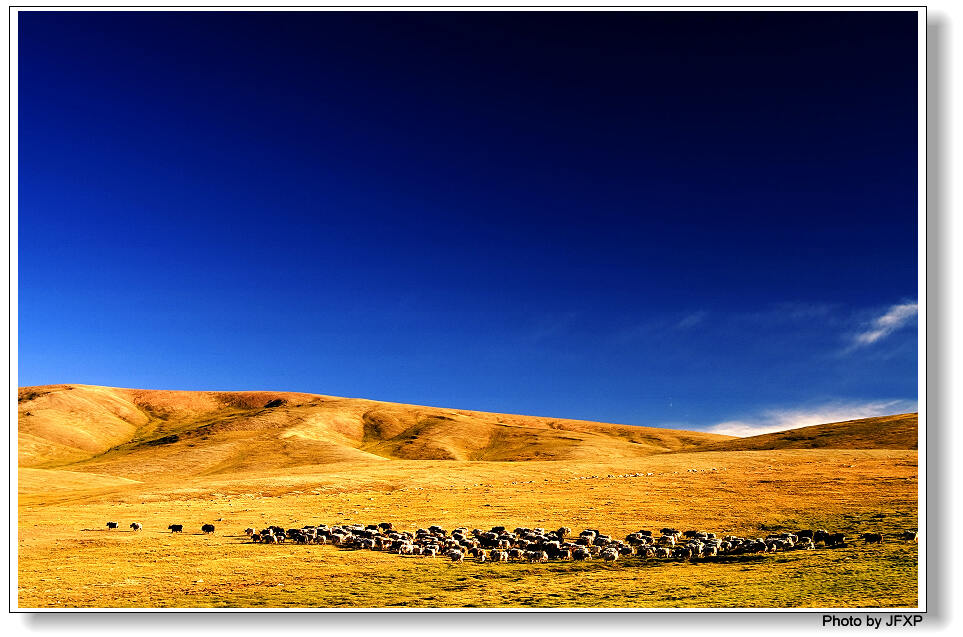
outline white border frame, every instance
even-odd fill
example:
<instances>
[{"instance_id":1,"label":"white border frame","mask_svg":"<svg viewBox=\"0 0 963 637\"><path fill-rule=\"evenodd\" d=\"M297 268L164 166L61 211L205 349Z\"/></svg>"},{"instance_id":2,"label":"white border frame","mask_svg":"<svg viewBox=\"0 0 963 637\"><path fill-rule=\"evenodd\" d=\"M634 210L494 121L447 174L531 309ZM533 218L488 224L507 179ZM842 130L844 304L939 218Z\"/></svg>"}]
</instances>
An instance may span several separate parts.
<instances>
[{"instance_id":1,"label":"white border frame","mask_svg":"<svg viewBox=\"0 0 963 637\"><path fill-rule=\"evenodd\" d=\"M407 613L439 612L446 613L598 613L754 613L853 614L857 616L895 613L906 614L927 612L927 428L926 274L927 202L927 6L803 6L789 7L767 6L607 6L430 6L250 6L96 6L68 5L52 7L10 5L8 9L9 126L8 131L9 201L10 291L9 298L10 370L9 484L11 525L9 561L10 585L10 612L75 613L119 612L200 613L331 612L340 613L374 612ZM568 609L534 608L411 609L353 608L208 609L204 608L160 609L93 608L71 609L21 608L17 606L17 576L16 563L19 526L13 523L17 504L17 428L12 424L17 422L17 346L12 337L18 333L16 300L18 296L17 244L13 239L18 236L18 175L15 151L18 147L17 92L17 17L20 10L41 11L384 11L702 11L911 11L917 12L918 32L918 244L918 374L919 434L918 493L919 527L918 608L900 608L613 608L609 609L587 608Z\"/></svg>"}]
</instances>

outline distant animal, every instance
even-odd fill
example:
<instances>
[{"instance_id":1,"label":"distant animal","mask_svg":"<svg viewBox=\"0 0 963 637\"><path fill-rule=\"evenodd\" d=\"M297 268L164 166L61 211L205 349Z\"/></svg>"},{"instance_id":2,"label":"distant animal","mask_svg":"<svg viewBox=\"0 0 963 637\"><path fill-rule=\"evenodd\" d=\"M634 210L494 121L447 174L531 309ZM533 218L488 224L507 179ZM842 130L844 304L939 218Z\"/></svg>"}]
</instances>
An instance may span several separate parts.
<instances>
[{"instance_id":1,"label":"distant animal","mask_svg":"<svg viewBox=\"0 0 963 637\"><path fill-rule=\"evenodd\" d=\"M244 534L250 537L255 534L255 529L249 527L245 529Z\"/></svg>"},{"instance_id":2,"label":"distant animal","mask_svg":"<svg viewBox=\"0 0 963 637\"><path fill-rule=\"evenodd\" d=\"M907 541L918 542L918 531L905 531L900 534L900 539Z\"/></svg>"},{"instance_id":3,"label":"distant animal","mask_svg":"<svg viewBox=\"0 0 963 637\"><path fill-rule=\"evenodd\" d=\"M214 533L215 529L214 525L210 524L204 524L201 528L202 532L209 534L210 534Z\"/></svg>"},{"instance_id":4,"label":"distant animal","mask_svg":"<svg viewBox=\"0 0 963 637\"><path fill-rule=\"evenodd\" d=\"M141 524L137 522L134 522L130 524L130 528L134 531L139 531L143 528Z\"/></svg>"},{"instance_id":5,"label":"distant animal","mask_svg":"<svg viewBox=\"0 0 963 637\"><path fill-rule=\"evenodd\" d=\"M172 533L177 532L182 532L183 530L183 525L181 524L171 524L168 528Z\"/></svg>"},{"instance_id":6,"label":"distant animal","mask_svg":"<svg viewBox=\"0 0 963 637\"><path fill-rule=\"evenodd\" d=\"M882 543L882 535L878 533L863 533L862 537L866 543Z\"/></svg>"},{"instance_id":7,"label":"distant animal","mask_svg":"<svg viewBox=\"0 0 963 637\"><path fill-rule=\"evenodd\" d=\"M577 561L581 561L585 560L590 559L590 552L585 548L580 546L576 548L572 551L572 558Z\"/></svg>"},{"instance_id":8,"label":"distant animal","mask_svg":"<svg viewBox=\"0 0 963 637\"><path fill-rule=\"evenodd\" d=\"M824 541L827 546L841 546L845 544L845 537L843 533L829 533Z\"/></svg>"}]
</instances>

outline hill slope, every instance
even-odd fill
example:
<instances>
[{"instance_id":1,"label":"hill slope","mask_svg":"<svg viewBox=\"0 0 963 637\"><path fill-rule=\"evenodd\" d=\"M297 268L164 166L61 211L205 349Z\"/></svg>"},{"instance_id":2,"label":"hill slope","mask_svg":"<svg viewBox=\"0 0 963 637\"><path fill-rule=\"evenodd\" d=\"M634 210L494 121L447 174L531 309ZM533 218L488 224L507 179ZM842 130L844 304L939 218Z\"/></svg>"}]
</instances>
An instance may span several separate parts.
<instances>
[{"instance_id":1,"label":"hill slope","mask_svg":"<svg viewBox=\"0 0 963 637\"><path fill-rule=\"evenodd\" d=\"M360 460L379 462L394 459L498 460L503 461L609 459L697 449L732 437L706 433L560 419L457 410L289 392L211 392L143 390L80 385L54 385L19 389L19 466L29 468L57 468L138 479L154 476L204 475Z\"/></svg>"},{"instance_id":2,"label":"hill slope","mask_svg":"<svg viewBox=\"0 0 963 637\"><path fill-rule=\"evenodd\" d=\"M797 428L785 431L709 443L700 447L699 451L731 451L822 448L851 449L918 449L918 413L908 413L896 415L869 418Z\"/></svg>"}]
</instances>

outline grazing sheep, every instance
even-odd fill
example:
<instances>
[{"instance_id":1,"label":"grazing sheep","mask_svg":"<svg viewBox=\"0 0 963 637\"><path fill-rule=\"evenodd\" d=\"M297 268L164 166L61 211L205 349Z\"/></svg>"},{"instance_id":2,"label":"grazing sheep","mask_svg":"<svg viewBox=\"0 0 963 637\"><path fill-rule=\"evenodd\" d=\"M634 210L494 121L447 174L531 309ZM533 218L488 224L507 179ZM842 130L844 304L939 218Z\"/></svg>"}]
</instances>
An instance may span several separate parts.
<instances>
[{"instance_id":1,"label":"grazing sheep","mask_svg":"<svg viewBox=\"0 0 963 637\"><path fill-rule=\"evenodd\" d=\"M676 539L674 535L662 535L659 539L659 544L666 546L676 546Z\"/></svg>"},{"instance_id":2,"label":"grazing sheep","mask_svg":"<svg viewBox=\"0 0 963 637\"><path fill-rule=\"evenodd\" d=\"M117 529L118 527L118 523L116 522L107 522L106 527L109 529Z\"/></svg>"},{"instance_id":3,"label":"grazing sheep","mask_svg":"<svg viewBox=\"0 0 963 637\"><path fill-rule=\"evenodd\" d=\"M436 525L414 532L393 530L388 522L382 524L310 525L285 531L283 527L271 526L257 534L253 528L244 529L253 543L278 544L288 539L301 544L334 544L342 548L391 551L400 555L446 556L455 562L464 562L469 555L476 563L519 561L526 560L534 564L557 560L585 561L596 557L610 563L637 555L640 560L654 558L684 560L699 558L708 559L723 555L736 555L795 550L814 550L819 540L829 547L846 546L844 534L821 530L772 533L763 538L745 538L729 535L719 539L714 533L703 531L686 531L664 528L660 537L654 537L651 531L641 530L618 540L595 529L586 529L576 537L566 540L571 531L567 526L552 532L542 528L517 527L511 534L502 527L495 527L489 532L460 526L449 533ZM882 542L882 533L865 533L859 536L868 543ZM907 541L916 541L917 535L914 530L891 534ZM182 532L183 525L169 525L171 532ZM214 525L203 525L204 533L213 533ZM139 523L133 523L130 528L139 530Z\"/></svg>"},{"instance_id":4,"label":"grazing sheep","mask_svg":"<svg viewBox=\"0 0 963 637\"><path fill-rule=\"evenodd\" d=\"M572 556L573 560L578 561L582 561L586 560L591 559L591 555L588 549L580 546L575 548L572 552Z\"/></svg>"},{"instance_id":5,"label":"grazing sheep","mask_svg":"<svg viewBox=\"0 0 963 637\"><path fill-rule=\"evenodd\" d=\"M134 532L139 531L143 528L141 524L137 522L130 523L130 527Z\"/></svg>"}]
</instances>

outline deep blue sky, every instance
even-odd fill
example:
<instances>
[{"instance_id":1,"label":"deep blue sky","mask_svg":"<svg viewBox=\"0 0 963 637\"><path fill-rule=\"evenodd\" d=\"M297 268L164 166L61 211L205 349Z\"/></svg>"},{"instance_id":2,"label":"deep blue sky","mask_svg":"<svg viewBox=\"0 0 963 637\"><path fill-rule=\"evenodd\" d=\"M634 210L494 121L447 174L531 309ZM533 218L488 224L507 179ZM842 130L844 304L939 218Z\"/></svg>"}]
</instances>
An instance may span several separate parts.
<instances>
[{"instance_id":1,"label":"deep blue sky","mask_svg":"<svg viewBox=\"0 0 963 637\"><path fill-rule=\"evenodd\" d=\"M19 12L19 383L25 385L70 382L149 388L294 390L424 404L630 423L704 427L731 420L751 424L825 409L895 411L916 401L917 197L917 20L915 12L150 13Z\"/></svg>"}]
</instances>

